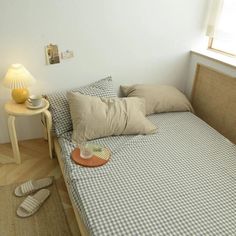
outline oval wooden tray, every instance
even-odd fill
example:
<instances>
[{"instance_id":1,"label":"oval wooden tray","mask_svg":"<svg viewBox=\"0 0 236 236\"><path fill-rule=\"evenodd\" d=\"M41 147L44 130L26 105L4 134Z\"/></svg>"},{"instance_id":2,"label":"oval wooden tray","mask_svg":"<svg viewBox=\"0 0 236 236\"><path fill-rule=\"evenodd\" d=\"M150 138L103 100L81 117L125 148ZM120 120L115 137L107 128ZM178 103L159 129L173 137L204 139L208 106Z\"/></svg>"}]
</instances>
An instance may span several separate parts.
<instances>
[{"instance_id":1,"label":"oval wooden tray","mask_svg":"<svg viewBox=\"0 0 236 236\"><path fill-rule=\"evenodd\" d=\"M105 164L109 161L111 154L109 149L105 148L104 149L105 155L100 157L96 155L93 155L91 158L87 159L81 158L80 154L80 150L81 149L77 148L73 150L72 153L71 157L75 163L85 167L97 167L101 166Z\"/></svg>"}]
</instances>

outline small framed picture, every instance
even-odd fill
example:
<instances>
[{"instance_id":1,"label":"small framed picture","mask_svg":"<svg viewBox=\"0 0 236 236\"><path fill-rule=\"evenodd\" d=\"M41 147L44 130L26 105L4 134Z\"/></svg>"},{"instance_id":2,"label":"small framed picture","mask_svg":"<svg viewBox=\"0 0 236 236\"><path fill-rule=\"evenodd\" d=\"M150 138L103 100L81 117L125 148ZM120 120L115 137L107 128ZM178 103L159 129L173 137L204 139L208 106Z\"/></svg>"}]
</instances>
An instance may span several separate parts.
<instances>
[{"instance_id":1,"label":"small framed picture","mask_svg":"<svg viewBox=\"0 0 236 236\"><path fill-rule=\"evenodd\" d=\"M45 48L46 58L46 62L48 65L53 64L61 63L60 62L60 58L58 50L58 46L57 45L49 44L51 45L47 45Z\"/></svg>"}]
</instances>

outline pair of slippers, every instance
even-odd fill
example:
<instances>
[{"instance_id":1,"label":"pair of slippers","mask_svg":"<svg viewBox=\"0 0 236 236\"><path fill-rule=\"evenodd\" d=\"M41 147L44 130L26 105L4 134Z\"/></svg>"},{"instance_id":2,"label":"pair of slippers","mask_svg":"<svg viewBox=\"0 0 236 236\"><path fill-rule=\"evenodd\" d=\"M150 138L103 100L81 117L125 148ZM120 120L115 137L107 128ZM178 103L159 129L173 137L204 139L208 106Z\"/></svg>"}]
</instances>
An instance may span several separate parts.
<instances>
[{"instance_id":1,"label":"pair of slippers","mask_svg":"<svg viewBox=\"0 0 236 236\"><path fill-rule=\"evenodd\" d=\"M50 191L47 189L42 189L51 185L53 181L52 178L42 178L44 179L35 180L31 180L24 183L17 187L16 188L14 192L17 197L22 197L27 195L29 195L24 201L21 203L16 212L18 216L23 218L31 216L36 212L38 211L41 206L46 200L50 195ZM34 195L30 195L29 194L35 193L33 192L37 192Z\"/></svg>"}]
</instances>

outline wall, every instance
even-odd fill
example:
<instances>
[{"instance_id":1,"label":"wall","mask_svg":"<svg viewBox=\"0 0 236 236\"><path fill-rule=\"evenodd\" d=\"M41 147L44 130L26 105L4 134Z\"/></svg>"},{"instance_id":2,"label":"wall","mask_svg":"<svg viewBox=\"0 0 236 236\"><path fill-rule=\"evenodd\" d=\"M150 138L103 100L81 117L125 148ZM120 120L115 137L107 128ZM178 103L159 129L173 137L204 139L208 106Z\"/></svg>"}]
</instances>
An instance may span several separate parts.
<instances>
[{"instance_id":1,"label":"wall","mask_svg":"<svg viewBox=\"0 0 236 236\"><path fill-rule=\"evenodd\" d=\"M117 89L120 84L144 83L159 83L176 85L179 89L184 89L188 74L189 51L199 38L203 27L207 1L203 0L118 0L42 0L38 1L34 0L1 0L0 5L0 78L2 78L10 64L17 62L21 63L37 78L37 83L31 87L31 92L38 94L80 86L109 74L112 75ZM49 66L45 65L44 46L50 43L57 43L61 51L68 49L74 50L75 57L60 64ZM40 117L22 118L17 120L17 131L19 139L29 139L43 136L39 125ZM3 107L4 103L10 98L10 91L0 86L0 143L8 142L7 122Z\"/></svg>"}]
</instances>

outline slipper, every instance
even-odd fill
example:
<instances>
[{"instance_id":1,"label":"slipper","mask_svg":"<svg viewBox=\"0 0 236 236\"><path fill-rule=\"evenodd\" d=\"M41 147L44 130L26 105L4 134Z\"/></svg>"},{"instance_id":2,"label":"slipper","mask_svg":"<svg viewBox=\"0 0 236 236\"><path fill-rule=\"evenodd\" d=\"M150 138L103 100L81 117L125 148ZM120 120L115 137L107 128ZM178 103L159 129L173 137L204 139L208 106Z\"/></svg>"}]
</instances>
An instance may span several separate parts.
<instances>
[{"instance_id":1,"label":"slipper","mask_svg":"<svg viewBox=\"0 0 236 236\"><path fill-rule=\"evenodd\" d=\"M42 189L40 190L32 196L28 196L21 204L18 208L16 213L17 213L18 216L23 218L31 216L36 212L38 211L40 207L45 201L49 196L50 195L50 191L47 189Z\"/></svg>"},{"instance_id":2,"label":"slipper","mask_svg":"<svg viewBox=\"0 0 236 236\"><path fill-rule=\"evenodd\" d=\"M48 177L49 178L45 178L37 180L31 180L24 183L17 187L16 188L14 192L16 196L21 197L27 195L36 191L42 188L44 188L52 184L52 178Z\"/></svg>"}]
</instances>

